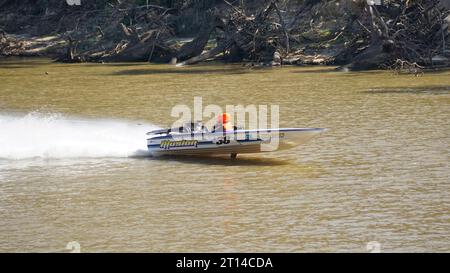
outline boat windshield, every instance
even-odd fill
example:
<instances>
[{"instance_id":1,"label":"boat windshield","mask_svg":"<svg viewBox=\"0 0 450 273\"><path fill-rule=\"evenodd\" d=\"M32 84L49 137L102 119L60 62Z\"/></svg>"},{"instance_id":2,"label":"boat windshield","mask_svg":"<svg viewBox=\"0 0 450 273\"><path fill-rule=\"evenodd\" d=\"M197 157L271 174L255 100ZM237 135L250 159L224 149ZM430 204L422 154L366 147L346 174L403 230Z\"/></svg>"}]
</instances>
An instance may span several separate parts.
<instances>
[{"instance_id":1,"label":"boat windshield","mask_svg":"<svg viewBox=\"0 0 450 273\"><path fill-rule=\"evenodd\" d=\"M209 132L206 126L204 126L202 122L189 122L187 123L186 123L182 126L177 128L173 128L170 130L171 132L184 133L207 133Z\"/></svg>"},{"instance_id":2,"label":"boat windshield","mask_svg":"<svg viewBox=\"0 0 450 273\"><path fill-rule=\"evenodd\" d=\"M208 131L208 129L204 126L202 122L191 122L186 124L185 123L185 127L188 127L188 131L192 133L207 133Z\"/></svg>"}]
</instances>

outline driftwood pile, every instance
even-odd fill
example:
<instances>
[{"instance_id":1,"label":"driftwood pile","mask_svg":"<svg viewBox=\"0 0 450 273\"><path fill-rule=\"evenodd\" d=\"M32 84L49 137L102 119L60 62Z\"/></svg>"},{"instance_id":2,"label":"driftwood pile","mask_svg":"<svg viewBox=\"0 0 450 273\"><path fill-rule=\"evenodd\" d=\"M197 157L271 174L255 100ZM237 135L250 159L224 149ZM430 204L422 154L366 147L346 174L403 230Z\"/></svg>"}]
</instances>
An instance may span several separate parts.
<instances>
[{"instance_id":1,"label":"driftwood pile","mask_svg":"<svg viewBox=\"0 0 450 273\"><path fill-rule=\"evenodd\" d=\"M365 24L361 24L362 28L366 33L362 35L368 42L363 46L367 47L359 54L354 57L350 64L344 66L344 68L357 69L365 69L385 67L397 70L420 70L426 67L444 65L448 65L445 61L449 55L449 34L448 30L449 26L445 19L450 14L448 10L441 6L439 0L417 0L413 1L391 1L383 6L375 6L369 5L365 6L361 20Z\"/></svg>"},{"instance_id":2,"label":"driftwood pile","mask_svg":"<svg viewBox=\"0 0 450 273\"><path fill-rule=\"evenodd\" d=\"M271 1L268 5L255 15L247 15L243 8L234 6L227 2L230 6L230 11L226 17L222 18L217 18L217 16L212 16L212 22L201 31L199 36L191 42L182 47L178 55L178 59L183 61L177 65L187 65L197 63L220 55L224 58L235 62L244 60L267 65L281 64L281 51L285 54L289 52L289 35L286 29L279 9L275 1ZM207 51L203 52L205 45L211 34L215 29L218 34L217 46ZM188 56L191 58L184 60ZM200 54L191 54L195 52Z\"/></svg>"},{"instance_id":3,"label":"driftwood pile","mask_svg":"<svg viewBox=\"0 0 450 273\"><path fill-rule=\"evenodd\" d=\"M395 70L420 71L426 67L450 67L450 46L447 17L450 13L438 0L382 0L383 5L373 5L365 0L327 0L282 1L276 0L254 1L203 1L201 26L193 39L183 43L179 41L180 18L186 18L187 10L196 10L193 4L202 1L158 1L158 3L171 2L166 5L136 5L136 1L107 1L95 0L89 9L64 10L63 16L46 11L42 19L49 21L48 25L55 25L54 33L63 40L64 50L59 52L57 60L67 62L109 62L126 61L169 62L182 66L210 60L220 60L230 62L245 62L254 65L272 66L286 64L338 64L343 69L353 69L390 68ZM0 33L0 55L19 51L23 45L20 41L9 38L6 33ZM333 13L326 11L330 6L347 6ZM290 2L294 3L295 10L288 10ZM3 7L7 3L13 0L3 0Z\"/></svg>"},{"instance_id":4,"label":"driftwood pile","mask_svg":"<svg viewBox=\"0 0 450 273\"><path fill-rule=\"evenodd\" d=\"M243 7L235 6L225 1L227 10L209 9L208 14L208 19L193 40L181 46L170 42L175 37L173 22L179 10L155 5L148 5L135 7L127 6L123 3L119 6L113 6L111 19L115 17L104 30L99 24L96 29L79 27L66 33L67 51L58 60L68 62L99 61L113 62L118 61L136 61L171 62L180 65L188 65L215 58L223 59L235 62L244 61L266 65L276 65L281 64L281 56L289 53L289 35L276 1L271 1L255 15L248 15ZM205 50L211 39L217 45L211 49ZM127 25L123 23L125 18L131 23Z\"/></svg>"},{"instance_id":5,"label":"driftwood pile","mask_svg":"<svg viewBox=\"0 0 450 273\"><path fill-rule=\"evenodd\" d=\"M111 5L107 10L108 14L103 22L93 27L80 27L64 34L64 36L67 41L67 52L58 60L68 62L101 61L113 62L130 61L146 61L167 62L175 52L173 48L167 46L165 42L175 34L169 23L169 20L175 10L155 5L134 6L126 2L115 5Z\"/></svg>"}]
</instances>

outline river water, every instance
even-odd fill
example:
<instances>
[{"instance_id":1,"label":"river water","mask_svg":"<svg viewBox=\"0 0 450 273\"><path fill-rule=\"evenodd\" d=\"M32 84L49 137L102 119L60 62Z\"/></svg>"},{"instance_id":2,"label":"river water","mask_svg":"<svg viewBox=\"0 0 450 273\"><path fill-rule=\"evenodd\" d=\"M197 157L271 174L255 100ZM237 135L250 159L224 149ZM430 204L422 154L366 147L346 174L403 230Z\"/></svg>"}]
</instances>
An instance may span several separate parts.
<instances>
[{"instance_id":1,"label":"river water","mask_svg":"<svg viewBox=\"0 0 450 273\"><path fill-rule=\"evenodd\" d=\"M377 71L354 73L335 72L330 67L289 67L269 69L251 69L237 65L205 65L179 68L163 65L135 64L58 64L40 59L12 59L0 63L0 252L70 252L66 247L70 241L80 245L82 252L126 251L163 252L186 251L326 252L369 251L450 251L450 175L449 164L450 142L450 72L428 73L421 77ZM202 96L204 104L280 105L280 127L326 127L329 131L305 145L283 152L240 156L235 161L225 158L163 158L135 157L136 151L145 149L145 131L172 124L171 109L176 104L192 105L194 96Z\"/></svg>"}]
</instances>

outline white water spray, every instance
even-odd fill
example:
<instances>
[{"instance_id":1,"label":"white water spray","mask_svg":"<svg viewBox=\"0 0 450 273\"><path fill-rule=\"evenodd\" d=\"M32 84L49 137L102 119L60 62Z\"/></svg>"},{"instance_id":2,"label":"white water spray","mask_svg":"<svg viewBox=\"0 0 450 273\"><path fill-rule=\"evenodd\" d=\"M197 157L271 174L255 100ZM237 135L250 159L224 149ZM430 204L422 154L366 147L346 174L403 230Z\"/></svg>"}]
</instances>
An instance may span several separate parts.
<instances>
[{"instance_id":1,"label":"white water spray","mask_svg":"<svg viewBox=\"0 0 450 273\"><path fill-rule=\"evenodd\" d=\"M21 159L38 157L45 158L69 158L122 157L132 156L141 151L146 151L146 138L145 133L158 127L150 124L141 124L126 121L108 120L67 118L59 114L43 114L34 112L23 116L14 116L0 113L0 158L7 159Z\"/></svg>"}]
</instances>

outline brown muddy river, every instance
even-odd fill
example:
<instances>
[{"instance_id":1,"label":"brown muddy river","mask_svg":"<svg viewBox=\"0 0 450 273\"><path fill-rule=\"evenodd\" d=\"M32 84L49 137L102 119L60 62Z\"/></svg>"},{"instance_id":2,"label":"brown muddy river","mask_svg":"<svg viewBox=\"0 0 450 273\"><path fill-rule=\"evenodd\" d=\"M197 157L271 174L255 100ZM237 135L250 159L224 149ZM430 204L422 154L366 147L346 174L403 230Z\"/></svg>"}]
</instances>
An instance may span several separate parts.
<instances>
[{"instance_id":1,"label":"brown muddy river","mask_svg":"<svg viewBox=\"0 0 450 273\"><path fill-rule=\"evenodd\" d=\"M326 67L289 67L269 69L251 69L240 66L206 65L179 68L165 65L133 64L57 64L35 59L12 59L0 63L0 252L70 252L66 247L69 242L78 242L82 252L193 252L243 251L248 252L368 252L375 244L382 252L427 251L450 251L450 72L428 73L421 77L380 72L342 73ZM145 132L157 126L169 125L177 119L170 116L172 107L177 104L193 105L194 96L202 96L204 104L232 105L267 104L280 105L280 127L326 127L329 131L305 145L283 152L240 156L234 161L227 158L166 158L132 157L135 151L146 148Z\"/></svg>"}]
</instances>

